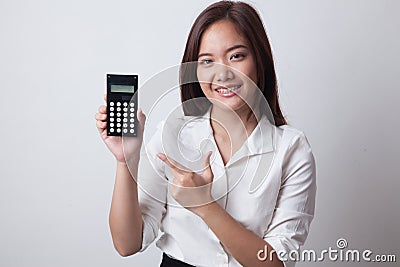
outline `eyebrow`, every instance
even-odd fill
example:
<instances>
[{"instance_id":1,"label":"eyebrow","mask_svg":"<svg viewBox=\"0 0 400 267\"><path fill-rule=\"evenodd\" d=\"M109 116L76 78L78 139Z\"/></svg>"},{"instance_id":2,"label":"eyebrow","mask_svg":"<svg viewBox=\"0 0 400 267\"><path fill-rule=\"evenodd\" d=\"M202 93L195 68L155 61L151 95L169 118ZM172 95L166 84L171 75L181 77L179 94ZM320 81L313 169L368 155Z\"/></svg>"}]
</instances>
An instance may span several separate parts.
<instances>
[{"instance_id":1,"label":"eyebrow","mask_svg":"<svg viewBox=\"0 0 400 267\"><path fill-rule=\"evenodd\" d=\"M239 48L243 48L248 49L248 47L244 45L242 45L238 44L240 45L235 45L227 49L226 52L230 52L231 51ZM198 55L198 59L199 58L203 56L212 56L212 54L210 53L202 53Z\"/></svg>"}]
</instances>

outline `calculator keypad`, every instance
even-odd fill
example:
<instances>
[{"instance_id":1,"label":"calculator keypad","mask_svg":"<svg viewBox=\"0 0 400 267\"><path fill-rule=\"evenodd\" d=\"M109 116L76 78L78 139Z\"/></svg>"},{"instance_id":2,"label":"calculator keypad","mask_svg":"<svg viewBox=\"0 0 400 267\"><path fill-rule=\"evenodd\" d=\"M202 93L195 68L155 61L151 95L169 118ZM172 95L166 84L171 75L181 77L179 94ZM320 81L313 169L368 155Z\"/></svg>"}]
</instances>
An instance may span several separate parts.
<instances>
[{"instance_id":1,"label":"calculator keypad","mask_svg":"<svg viewBox=\"0 0 400 267\"><path fill-rule=\"evenodd\" d=\"M109 104L108 132L108 135L114 135L119 136L123 135L130 136L136 136L135 116L136 110L135 103L127 101L110 101Z\"/></svg>"}]
</instances>

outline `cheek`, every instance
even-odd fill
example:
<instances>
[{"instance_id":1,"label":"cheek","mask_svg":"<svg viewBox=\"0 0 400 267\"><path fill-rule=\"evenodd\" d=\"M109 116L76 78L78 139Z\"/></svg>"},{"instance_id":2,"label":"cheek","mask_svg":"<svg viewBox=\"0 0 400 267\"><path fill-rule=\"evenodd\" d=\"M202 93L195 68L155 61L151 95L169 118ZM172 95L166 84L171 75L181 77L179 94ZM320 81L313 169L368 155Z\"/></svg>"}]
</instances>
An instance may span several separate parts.
<instances>
[{"instance_id":1,"label":"cheek","mask_svg":"<svg viewBox=\"0 0 400 267\"><path fill-rule=\"evenodd\" d=\"M198 68L197 71L197 78L201 88L205 96L210 96L212 89L212 84L214 76L214 73L209 69L202 68Z\"/></svg>"},{"instance_id":2,"label":"cheek","mask_svg":"<svg viewBox=\"0 0 400 267\"><path fill-rule=\"evenodd\" d=\"M210 68L207 69L207 68L198 67L197 70L197 77L200 84L202 84L206 85L207 83L211 83L213 79L213 75L214 75Z\"/></svg>"},{"instance_id":3,"label":"cheek","mask_svg":"<svg viewBox=\"0 0 400 267\"><path fill-rule=\"evenodd\" d=\"M244 79L248 81L250 80L256 84L258 83L258 77L256 63L253 57L251 56L250 55L245 61L238 65L238 69L241 73L245 75Z\"/></svg>"},{"instance_id":4,"label":"cheek","mask_svg":"<svg viewBox=\"0 0 400 267\"><path fill-rule=\"evenodd\" d=\"M246 72L242 72L246 74L248 79L249 79L256 84L258 83L257 73L257 69L255 65L255 63L251 62L246 68L247 71Z\"/></svg>"},{"instance_id":5,"label":"cheek","mask_svg":"<svg viewBox=\"0 0 400 267\"><path fill-rule=\"evenodd\" d=\"M201 88L205 96L209 95L210 93L211 84L206 82L199 82Z\"/></svg>"}]
</instances>

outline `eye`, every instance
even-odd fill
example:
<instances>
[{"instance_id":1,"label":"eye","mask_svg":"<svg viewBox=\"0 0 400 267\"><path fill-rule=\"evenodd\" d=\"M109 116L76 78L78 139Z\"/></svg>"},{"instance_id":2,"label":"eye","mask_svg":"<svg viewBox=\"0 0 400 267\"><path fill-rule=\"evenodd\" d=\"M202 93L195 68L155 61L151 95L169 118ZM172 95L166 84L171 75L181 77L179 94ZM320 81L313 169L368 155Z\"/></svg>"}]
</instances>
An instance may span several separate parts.
<instances>
[{"instance_id":1,"label":"eye","mask_svg":"<svg viewBox=\"0 0 400 267\"><path fill-rule=\"evenodd\" d=\"M245 55L241 53L237 53L233 54L230 58L230 60L237 60L245 57Z\"/></svg>"},{"instance_id":2,"label":"eye","mask_svg":"<svg viewBox=\"0 0 400 267\"><path fill-rule=\"evenodd\" d=\"M202 68L207 68L212 67L214 62L212 61L214 60L208 59L202 59L197 62L199 62L199 66L204 67Z\"/></svg>"},{"instance_id":3,"label":"eye","mask_svg":"<svg viewBox=\"0 0 400 267\"><path fill-rule=\"evenodd\" d=\"M201 65L210 65L212 62L212 60L208 59L204 59L199 61Z\"/></svg>"}]
</instances>

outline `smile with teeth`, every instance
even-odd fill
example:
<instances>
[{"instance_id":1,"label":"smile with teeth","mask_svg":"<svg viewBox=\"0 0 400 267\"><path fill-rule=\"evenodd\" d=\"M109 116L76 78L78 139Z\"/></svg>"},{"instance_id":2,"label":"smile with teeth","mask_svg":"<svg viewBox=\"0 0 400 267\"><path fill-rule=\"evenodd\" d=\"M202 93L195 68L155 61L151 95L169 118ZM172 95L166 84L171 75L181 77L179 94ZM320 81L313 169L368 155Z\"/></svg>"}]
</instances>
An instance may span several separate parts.
<instances>
[{"instance_id":1,"label":"smile with teeth","mask_svg":"<svg viewBox=\"0 0 400 267\"><path fill-rule=\"evenodd\" d=\"M240 88L242 86L240 85L236 85L231 87L225 88L218 88L216 91L219 93L223 94L227 94L232 92Z\"/></svg>"}]
</instances>

